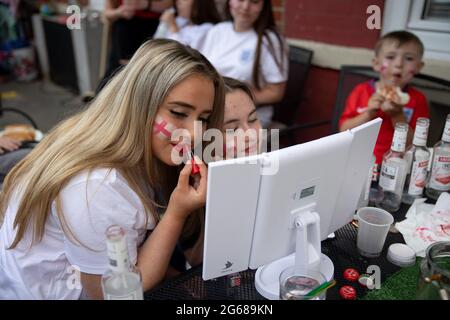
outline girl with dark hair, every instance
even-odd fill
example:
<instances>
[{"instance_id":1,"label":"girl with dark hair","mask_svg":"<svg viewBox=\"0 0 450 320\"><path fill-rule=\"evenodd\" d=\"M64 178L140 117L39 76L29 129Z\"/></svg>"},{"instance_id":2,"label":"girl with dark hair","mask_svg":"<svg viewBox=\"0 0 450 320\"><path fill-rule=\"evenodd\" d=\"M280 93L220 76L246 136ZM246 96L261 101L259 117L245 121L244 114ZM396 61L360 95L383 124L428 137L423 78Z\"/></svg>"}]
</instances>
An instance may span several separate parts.
<instances>
[{"instance_id":1,"label":"girl with dark hair","mask_svg":"<svg viewBox=\"0 0 450 320\"><path fill-rule=\"evenodd\" d=\"M221 19L214 2L210 0L175 0L175 8L170 8L163 13L160 19L160 26L155 34L155 38L167 38L178 41L183 44L188 45L193 48L199 48L206 34L213 25L221 21Z\"/></svg>"},{"instance_id":2,"label":"girl with dark hair","mask_svg":"<svg viewBox=\"0 0 450 320\"><path fill-rule=\"evenodd\" d=\"M279 102L283 96L287 79L288 69L287 51L283 40L276 28L270 0L227 0L225 11L228 21L217 24L208 33L203 45L200 49L205 56L209 59L222 75L235 78L245 82L251 86L257 107L258 116L263 126L267 127L270 123L273 112L272 104Z\"/></svg>"}]
</instances>

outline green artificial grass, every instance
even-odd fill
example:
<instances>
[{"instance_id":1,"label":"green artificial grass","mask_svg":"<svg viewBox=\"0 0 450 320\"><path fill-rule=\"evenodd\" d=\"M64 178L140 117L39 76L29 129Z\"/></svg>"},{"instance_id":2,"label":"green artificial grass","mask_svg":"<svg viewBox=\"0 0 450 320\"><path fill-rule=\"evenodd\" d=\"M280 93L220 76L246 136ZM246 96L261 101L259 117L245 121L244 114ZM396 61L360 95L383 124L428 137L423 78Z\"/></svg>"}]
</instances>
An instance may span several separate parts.
<instances>
[{"instance_id":1,"label":"green artificial grass","mask_svg":"<svg viewBox=\"0 0 450 320\"><path fill-rule=\"evenodd\" d=\"M399 271L395 274L389 277L386 281L381 284L381 288L377 290L377 289L370 290L361 300L414 300L416 297L416 293L417 287L420 271L419 266L422 259L417 259L416 264L413 266L404 268Z\"/></svg>"}]
</instances>

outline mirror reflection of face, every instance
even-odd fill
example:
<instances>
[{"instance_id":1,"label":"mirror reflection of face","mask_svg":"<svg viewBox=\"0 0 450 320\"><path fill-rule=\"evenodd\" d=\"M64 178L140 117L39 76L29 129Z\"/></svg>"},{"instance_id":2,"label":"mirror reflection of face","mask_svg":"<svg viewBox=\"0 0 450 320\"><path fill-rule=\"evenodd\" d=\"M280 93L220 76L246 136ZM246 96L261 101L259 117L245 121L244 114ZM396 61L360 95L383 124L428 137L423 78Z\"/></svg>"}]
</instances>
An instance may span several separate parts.
<instances>
[{"instance_id":1,"label":"mirror reflection of face","mask_svg":"<svg viewBox=\"0 0 450 320\"><path fill-rule=\"evenodd\" d=\"M176 3L175 3L178 15L182 17L190 20L191 19L192 7L194 0L176 0Z\"/></svg>"},{"instance_id":2,"label":"mirror reflection of face","mask_svg":"<svg viewBox=\"0 0 450 320\"><path fill-rule=\"evenodd\" d=\"M239 26L239 28L244 29L251 29L258 18L263 8L264 4L264 0L230 0L229 5L230 13L233 18L234 24Z\"/></svg>"},{"instance_id":3,"label":"mirror reflection of face","mask_svg":"<svg viewBox=\"0 0 450 320\"><path fill-rule=\"evenodd\" d=\"M380 73L380 78L385 85L394 86L398 86L402 88L409 83L414 76L419 73L423 66L419 45L411 41L399 46L397 42L393 41L386 41L381 47L379 52L373 61L373 66L374 70Z\"/></svg>"},{"instance_id":4,"label":"mirror reflection of face","mask_svg":"<svg viewBox=\"0 0 450 320\"><path fill-rule=\"evenodd\" d=\"M225 107L223 131L226 133L229 132L242 132L246 134L244 138L245 144L239 145L236 139L229 141L227 133L225 136L225 148L228 154L234 153L238 155L249 155L258 153L260 141L259 140L259 134L262 127L257 115L255 105L252 99L242 90L237 89L225 95Z\"/></svg>"},{"instance_id":5,"label":"mirror reflection of face","mask_svg":"<svg viewBox=\"0 0 450 320\"><path fill-rule=\"evenodd\" d=\"M190 134L189 140L193 143L196 135L200 133L195 132L195 121L201 121L202 125L202 135L206 128L211 112L212 114L215 92L214 85L211 80L201 75L191 75L173 87L159 108L154 121L151 140L152 146L152 151L156 158L166 164L172 166L176 164L172 160L172 150L177 147L179 141L172 141L170 134L176 129L183 129ZM191 144L191 148L195 147Z\"/></svg>"}]
</instances>

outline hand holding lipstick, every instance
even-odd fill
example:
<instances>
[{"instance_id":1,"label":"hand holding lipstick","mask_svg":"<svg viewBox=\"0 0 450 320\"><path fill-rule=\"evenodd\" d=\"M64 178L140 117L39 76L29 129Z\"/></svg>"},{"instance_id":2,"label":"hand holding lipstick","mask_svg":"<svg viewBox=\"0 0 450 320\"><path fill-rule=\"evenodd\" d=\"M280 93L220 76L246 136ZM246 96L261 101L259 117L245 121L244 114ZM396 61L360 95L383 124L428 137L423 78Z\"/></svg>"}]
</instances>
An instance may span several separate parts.
<instances>
[{"instance_id":1,"label":"hand holding lipstick","mask_svg":"<svg viewBox=\"0 0 450 320\"><path fill-rule=\"evenodd\" d=\"M178 148L182 153L185 159L186 164L190 163L192 167L190 175L190 181L192 186L196 189L198 188L200 180L200 168L195 159L193 152L188 145L182 144L178 144L177 146Z\"/></svg>"},{"instance_id":2,"label":"hand holding lipstick","mask_svg":"<svg viewBox=\"0 0 450 320\"><path fill-rule=\"evenodd\" d=\"M169 206L173 206L174 211L178 212L182 217L186 217L193 211L200 208L205 205L206 201L207 177L207 169L205 164L197 157L193 159L198 167L199 172L195 174L196 179L198 179L196 185L191 183L196 181L190 181L194 166L190 160L188 160L185 166L180 173L178 183L171 196L169 202Z\"/></svg>"},{"instance_id":3,"label":"hand holding lipstick","mask_svg":"<svg viewBox=\"0 0 450 320\"><path fill-rule=\"evenodd\" d=\"M186 150L186 154L192 166L191 173L190 172L192 186L196 189L198 189L200 182L200 177L201 179L200 172L200 168L198 164L196 162L196 158L193 153L192 150Z\"/></svg>"}]
</instances>

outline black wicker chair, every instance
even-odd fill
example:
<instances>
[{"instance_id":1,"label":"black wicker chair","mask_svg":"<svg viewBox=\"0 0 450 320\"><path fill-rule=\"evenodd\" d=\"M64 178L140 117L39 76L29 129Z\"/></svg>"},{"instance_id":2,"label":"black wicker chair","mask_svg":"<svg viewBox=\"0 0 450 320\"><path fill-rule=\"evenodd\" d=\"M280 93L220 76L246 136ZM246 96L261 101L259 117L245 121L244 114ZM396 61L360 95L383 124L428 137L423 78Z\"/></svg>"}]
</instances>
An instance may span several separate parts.
<instances>
[{"instance_id":1,"label":"black wicker chair","mask_svg":"<svg viewBox=\"0 0 450 320\"><path fill-rule=\"evenodd\" d=\"M15 108L4 108L2 104L2 96L0 92L0 118L3 117L5 112L8 113L13 113L18 114L22 116L36 129L38 129L36 122L26 113L25 112Z\"/></svg>"},{"instance_id":2,"label":"black wicker chair","mask_svg":"<svg viewBox=\"0 0 450 320\"><path fill-rule=\"evenodd\" d=\"M303 124L296 123L296 119L298 114L299 105L303 99L303 90L310 68L313 55L313 51L295 46L290 46L289 63L289 74L285 94L283 100L275 106L273 120L268 129L278 129L281 138L287 136L291 145L295 143L295 132L298 130L319 125L321 123Z\"/></svg>"}]
</instances>

